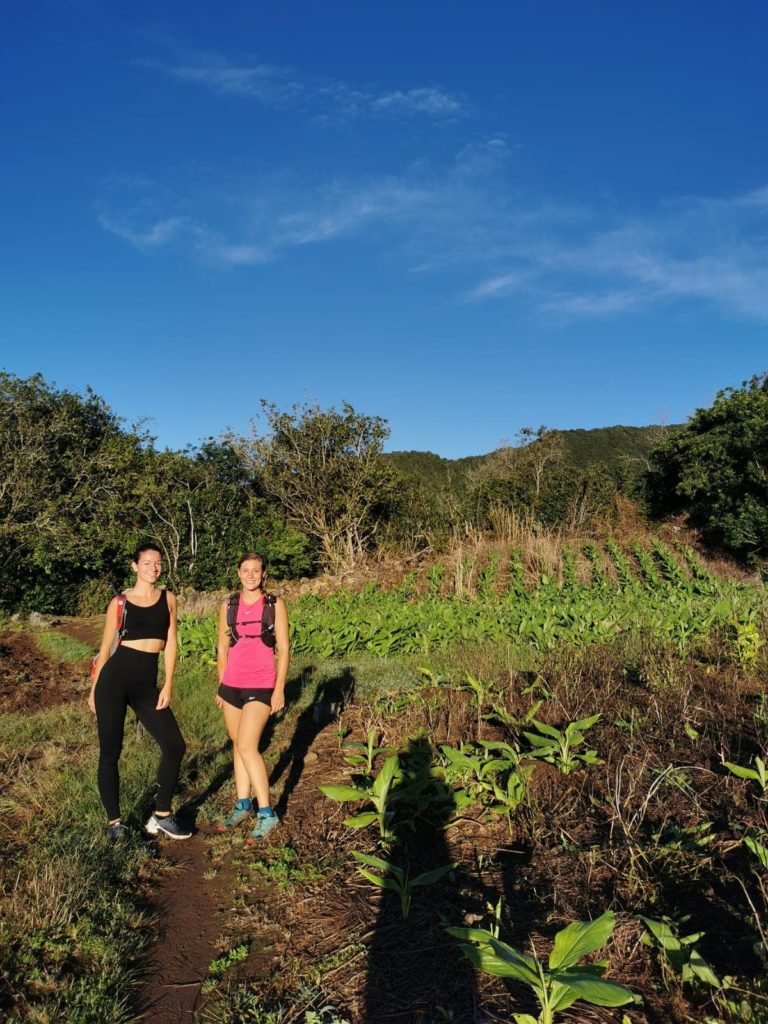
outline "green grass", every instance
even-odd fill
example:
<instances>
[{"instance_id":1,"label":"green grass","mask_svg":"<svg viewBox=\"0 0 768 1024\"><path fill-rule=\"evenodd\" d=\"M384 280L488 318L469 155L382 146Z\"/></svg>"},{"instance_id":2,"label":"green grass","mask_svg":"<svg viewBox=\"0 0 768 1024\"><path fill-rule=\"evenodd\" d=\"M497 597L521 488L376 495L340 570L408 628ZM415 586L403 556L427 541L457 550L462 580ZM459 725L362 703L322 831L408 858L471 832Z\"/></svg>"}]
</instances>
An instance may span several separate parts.
<instances>
[{"instance_id":1,"label":"green grass","mask_svg":"<svg viewBox=\"0 0 768 1024\"><path fill-rule=\"evenodd\" d=\"M61 632L38 632L33 635L38 647L46 654L59 661L74 662L93 658L96 652L94 648Z\"/></svg>"}]
</instances>

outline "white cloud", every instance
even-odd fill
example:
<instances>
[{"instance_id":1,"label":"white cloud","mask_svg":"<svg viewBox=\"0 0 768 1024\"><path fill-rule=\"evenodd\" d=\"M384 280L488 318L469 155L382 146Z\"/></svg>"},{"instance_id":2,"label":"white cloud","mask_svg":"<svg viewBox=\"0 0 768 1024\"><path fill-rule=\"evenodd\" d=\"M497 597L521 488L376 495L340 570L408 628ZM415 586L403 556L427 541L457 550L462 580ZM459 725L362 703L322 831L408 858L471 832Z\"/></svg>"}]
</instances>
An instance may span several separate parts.
<instances>
[{"instance_id":1,"label":"white cloud","mask_svg":"<svg viewBox=\"0 0 768 1024\"><path fill-rule=\"evenodd\" d=\"M400 90L382 95L371 99L370 104L373 110L397 113L422 113L437 117L454 117L463 115L467 110L466 105L457 98L432 87L413 88L406 92Z\"/></svg>"},{"instance_id":2,"label":"white cloud","mask_svg":"<svg viewBox=\"0 0 768 1024\"><path fill-rule=\"evenodd\" d=\"M424 86L385 92L350 85L344 81L299 75L292 69L263 63L233 64L219 55L199 55L181 64L163 65L153 62L142 62L146 66L165 72L178 81L198 85L217 95L254 99L267 107L291 107L299 109L324 123L343 123L366 117L412 117L423 116L436 120L454 119L469 114L470 108L465 100L435 86Z\"/></svg>"}]
</instances>

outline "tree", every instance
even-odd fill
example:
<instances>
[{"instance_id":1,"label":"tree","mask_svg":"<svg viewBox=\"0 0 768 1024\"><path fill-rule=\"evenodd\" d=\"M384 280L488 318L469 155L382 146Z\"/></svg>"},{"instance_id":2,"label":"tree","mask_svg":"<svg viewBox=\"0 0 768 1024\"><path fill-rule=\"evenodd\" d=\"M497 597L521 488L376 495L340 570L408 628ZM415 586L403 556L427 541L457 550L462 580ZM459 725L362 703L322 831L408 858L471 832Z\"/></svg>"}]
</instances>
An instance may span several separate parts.
<instances>
[{"instance_id":1,"label":"tree","mask_svg":"<svg viewBox=\"0 0 768 1024\"><path fill-rule=\"evenodd\" d=\"M290 412L281 411L275 404L261 401L268 430L263 437L254 430L251 438L239 442L243 451L251 460L266 491L277 499L284 511L288 522L318 541L325 567L336 571L350 568L369 549L380 526L389 516L389 503L396 490L396 477L382 458L383 445L390 432L384 419L358 414L349 403L344 403L340 412L333 408L324 411L317 405L294 405Z\"/></svg>"},{"instance_id":2,"label":"tree","mask_svg":"<svg viewBox=\"0 0 768 1024\"><path fill-rule=\"evenodd\" d=\"M74 598L78 587L89 577L112 572L120 557L121 525L139 474L146 437L124 430L120 420L90 388L82 395L53 388L38 374L25 379L0 372L0 603L15 606L34 604L41 610L63 610Z\"/></svg>"},{"instance_id":3,"label":"tree","mask_svg":"<svg viewBox=\"0 0 768 1024\"><path fill-rule=\"evenodd\" d=\"M720 390L711 407L697 410L683 429L656 451L650 483L652 505L656 514L685 513L692 525L700 527L709 541L754 563L765 562L768 557L768 374L763 373L742 384L741 388Z\"/></svg>"}]
</instances>

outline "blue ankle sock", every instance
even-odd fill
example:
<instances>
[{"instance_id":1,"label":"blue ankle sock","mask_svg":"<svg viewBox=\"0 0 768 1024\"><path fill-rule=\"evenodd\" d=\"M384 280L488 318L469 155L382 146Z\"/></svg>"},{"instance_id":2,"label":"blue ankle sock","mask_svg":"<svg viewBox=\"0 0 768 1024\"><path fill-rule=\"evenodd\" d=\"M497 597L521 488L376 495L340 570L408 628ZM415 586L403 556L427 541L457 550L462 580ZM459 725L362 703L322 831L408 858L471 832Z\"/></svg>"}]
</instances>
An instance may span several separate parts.
<instances>
[{"instance_id":1,"label":"blue ankle sock","mask_svg":"<svg viewBox=\"0 0 768 1024\"><path fill-rule=\"evenodd\" d=\"M265 817L270 817L274 816L274 812L270 805L258 808L258 815Z\"/></svg>"},{"instance_id":2,"label":"blue ankle sock","mask_svg":"<svg viewBox=\"0 0 768 1024\"><path fill-rule=\"evenodd\" d=\"M251 798L241 798L236 801L236 806L235 804L237 810L251 810Z\"/></svg>"}]
</instances>

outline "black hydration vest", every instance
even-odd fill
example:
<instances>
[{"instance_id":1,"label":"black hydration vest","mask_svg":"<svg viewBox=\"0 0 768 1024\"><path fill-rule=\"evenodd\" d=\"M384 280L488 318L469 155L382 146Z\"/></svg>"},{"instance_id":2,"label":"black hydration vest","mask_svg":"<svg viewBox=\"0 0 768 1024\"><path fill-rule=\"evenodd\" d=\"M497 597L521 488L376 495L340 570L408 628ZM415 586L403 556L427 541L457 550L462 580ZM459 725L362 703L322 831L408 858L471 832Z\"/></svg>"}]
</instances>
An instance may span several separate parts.
<instances>
[{"instance_id":1,"label":"black hydration vest","mask_svg":"<svg viewBox=\"0 0 768 1024\"><path fill-rule=\"evenodd\" d=\"M272 648L276 647L275 626L275 614L276 596L272 594L265 594L260 624L261 630L258 636L266 646ZM240 638L237 632L237 615L241 593L235 592L229 596L227 608L227 624L230 636L230 646L234 646Z\"/></svg>"}]
</instances>

